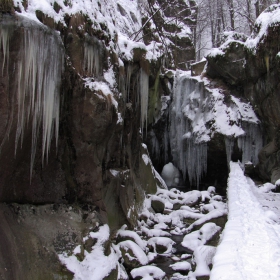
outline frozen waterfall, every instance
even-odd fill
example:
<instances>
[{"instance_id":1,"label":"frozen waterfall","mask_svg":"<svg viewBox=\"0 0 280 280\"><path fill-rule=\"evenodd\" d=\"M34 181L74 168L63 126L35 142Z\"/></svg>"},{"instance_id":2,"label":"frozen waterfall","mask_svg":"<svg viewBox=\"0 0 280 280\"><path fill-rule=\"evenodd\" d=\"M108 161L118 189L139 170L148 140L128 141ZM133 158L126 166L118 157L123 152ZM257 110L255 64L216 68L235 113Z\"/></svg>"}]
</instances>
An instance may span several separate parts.
<instances>
[{"instance_id":1,"label":"frozen waterfall","mask_svg":"<svg viewBox=\"0 0 280 280\"><path fill-rule=\"evenodd\" d=\"M256 165L258 161L258 153L263 145L259 121L250 103L233 96L219 88L214 88L209 85L209 80L190 76L189 72L177 71L174 78L173 95L172 102L170 106L170 128L169 135L172 159L175 166L181 170L185 179L188 177L190 184L198 187L202 177L207 170L207 144L213 137L217 133L224 135L227 160L229 162L231 158L236 139L240 150L242 151L242 162L245 163L249 161ZM227 95L227 101L225 101L225 95Z\"/></svg>"},{"instance_id":2,"label":"frozen waterfall","mask_svg":"<svg viewBox=\"0 0 280 280\"><path fill-rule=\"evenodd\" d=\"M238 146L241 151L242 149L242 163L251 162L255 165L258 163L258 154L260 150L263 146L263 141L261 131L259 125L255 123L246 123L242 124L242 126L245 132L245 134L244 135L239 137L238 140Z\"/></svg>"},{"instance_id":3,"label":"frozen waterfall","mask_svg":"<svg viewBox=\"0 0 280 280\"><path fill-rule=\"evenodd\" d=\"M9 83L16 83L16 88L14 92L9 92L13 100L13 111L9 113L14 115L17 111L17 116L10 117L10 119L17 119L17 123L15 143L15 155L19 144L22 145L26 128L32 126L32 140L30 174L31 179L37 144L41 129L42 127L42 161L47 160L53 133L55 134L57 146L59 126L60 88L62 70L63 72L64 53L60 39L57 34L42 26L27 20L19 20L19 24L23 25L23 32L21 46L15 64L6 66L14 67L13 77L9 77ZM9 51L8 47L9 45L7 33L7 29L10 33L11 26L2 24L0 29L3 61L2 69L4 69L4 63L8 64Z\"/></svg>"},{"instance_id":4,"label":"frozen waterfall","mask_svg":"<svg viewBox=\"0 0 280 280\"><path fill-rule=\"evenodd\" d=\"M193 131L193 124L198 118L202 116L202 112L204 111L203 104L199 101L204 99L204 93L199 84L194 82L184 75L176 75L174 83L173 94L173 99L171 104L170 119L170 140L171 152L174 164L182 171L184 179L188 176L190 184L199 187L200 180L202 176L207 170L207 143L204 141L200 141L196 134Z\"/></svg>"}]
</instances>

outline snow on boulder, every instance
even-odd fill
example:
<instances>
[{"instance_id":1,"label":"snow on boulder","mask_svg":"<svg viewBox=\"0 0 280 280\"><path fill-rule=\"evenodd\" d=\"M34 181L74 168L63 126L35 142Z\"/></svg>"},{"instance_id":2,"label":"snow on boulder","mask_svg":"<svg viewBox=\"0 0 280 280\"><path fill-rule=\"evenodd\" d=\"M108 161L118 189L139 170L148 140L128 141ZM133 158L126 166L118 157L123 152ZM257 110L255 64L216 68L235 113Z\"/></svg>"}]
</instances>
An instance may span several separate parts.
<instances>
[{"instance_id":1,"label":"snow on boulder","mask_svg":"<svg viewBox=\"0 0 280 280\"><path fill-rule=\"evenodd\" d=\"M263 11L260 15L256 20L254 28L255 32L252 33L251 37L249 37L245 43L246 46L250 49L255 52L257 47L259 43L263 41L267 34L269 28L271 28L276 25L279 24L280 12L280 4L274 4L276 5L272 5Z\"/></svg>"},{"instance_id":2,"label":"snow on boulder","mask_svg":"<svg viewBox=\"0 0 280 280\"><path fill-rule=\"evenodd\" d=\"M227 204L221 201L211 200L210 200L209 204L205 204L200 207L200 212L204 214L208 213L216 209L218 209L222 211L227 210Z\"/></svg>"},{"instance_id":3,"label":"snow on boulder","mask_svg":"<svg viewBox=\"0 0 280 280\"><path fill-rule=\"evenodd\" d=\"M148 229L147 227L143 226L141 226L141 230L142 234L148 237L160 237L160 236L162 237L167 236L167 237L171 236L171 234L163 230L155 228L153 229Z\"/></svg>"},{"instance_id":4,"label":"snow on boulder","mask_svg":"<svg viewBox=\"0 0 280 280\"><path fill-rule=\"evenodd\" d=\"M58 256L62 264L66 266L68 270L74 274L74 279L101 280L108 276L116 270L119 264L118 261L118 254L111 248L109 255L105 254L105 248L110 236L109 225L104 225L99 228L98 232L90 232L89 236L97 241L92 247L90 252L84 251L84 257L81 261L76 255L80 252L80 246L74 249L73 254L69 255L69 252L64 252ZM90 238L88 237L84 237L84 242Z\"/></svg>"},{"instance_id":5,"label":"snow on boulder","mask_svg":"<svg viewBox=\"0 0 280 280\"><path fill-rule=\"evenodd\" d=\"M170 162L171 163L166 164L163 168L161 175L163 179L168 187L177 186L179 185L181 177L180 174L179 170Z\"/></svg>"},{"instance_id":6,"label":"snow on boulder","mask_svg":"<svg viewBox=\"0 0 280 280\"><path fill-rule=\"evenodd\" d=\"M200 191L195 190L187 192L183 196L183 202L182 200L183 204L184 204L188 206L192 206L196 205L201 201L202 197L202 195Z\"/></svg>"},{"instance_id":7,"label":"snow on boulder","mask_svg":"<svg viewBox=\"0 0 280 280\"><path fill-rule=\"evenodd\" d=\"M276 187L277 186L270 183L267 183L263 184L260 188L259 186L259 191L265 193L267 193L275 189Z\"/></svg>"},{"instance_id":8,"label":"snow on boulder","mask_svg":"<svg viewBox=\"0 0 280 280\"><path fill-rule=\"evenodd\" d=\"M197 277L208 276L210 275L210 271L209 266L210 265L212 264L212 260L216 252L216 248L212 246L207 246L203 245L196 248L196 249L194 252L193 259L196 264L196 268L193 274L193 276ZM226 270L224 273L226 274Z\"/></svg>"},{"instance_id":9,"label":"snow on boulder","mask_svg":"<svg viewBox=\"0 0 280 280\"><path fill-rule=\"evenodd\" d=\"M216 209L214 210L197 220L189 226L186 230L188 232L201 228L203 224L204 224L207 222L215 222L213 223L220 225L218 226L224 227L225 224L227 220L227 210L225 209Z\"/></svg>"},{"instance_id":10,"label":"snow on boulder","mask_svg":"<svg viewBox=\"0 0 280 280\"><path fill-rule=\"evenodd\" d=\"M185 222L186 220L190 220L192 221L197 220L203 217L204 215L199 213L195 213L191 211L179 209L181 210L178 210L174 211L167 215L156 214L154 218L154 221L157 223L163 222L169 225L170 225L177 227L181 227L179 228L185 227Z\"/></svg>"},{"instance_id":11,"label":"snow on boulder","mask_svg":"<svg viewBox=\"0 0 280 280\"><path fill-rule=\"evenodd\" d=\"M185 236L181 244L182 244L183 247L187 248L192 251L194 251L198 246L203 245L202 241L200 239L200 232L198 231L194 231L189 234L185 235Z\"/></svg>"},{"instance_id":12,"label":"snow on boulder","mask_svg":"<svg viewBox=\"0 0 280 280\"><path fill-rule=\"evenodd\" d=\"M133 279L152 280L162 280L165 276L165 272L164 272L159 268L151 265L147 265L139 268L136 268L131 271L131 275Z\"/></svg>"},{"instance_id":13,"label":"snow on boulder","mask_svg":"<svg viewBox=\"0 0 280 280\"><path fill-rule=\"evenodd\" d=\"M201 213L205 214L210 212L214 210L215 208L213 204L204 204L206 205L202 205L200 208Z\"/></svg>"},{"instance_id":14,"label":"snow on boulder","mask_svg":"<svg viewBox=\"0 0 280 280\"><path fill-rule=\"evenodd\" d=\"M161 254L168 254L172 253L172 247L175 243L173 240L167 237L153 237L148 240L148 247L152 249L153 249L154 252Z\"/></svg>"},{"instance_id":15,"label":"snow on boulder","mask_svg":"<svg viewBox=\"0 0 280 280\"><path fill-rule=\"evenodd\" d=\"M180 271L190 271L191 269L191 264L189 262L185 261L181 261L171 265L169 266L173 269L171 270Z\"/></svg>"},{"instance_id":16,"label":"snow on boulder","mask_svg":"<svg viewBox=\"0 0 280 280\"><path fill-rule=\"evenodd\" d=\"M211 195L214 195L216 192L216 190L214 186L209 186L207 190Z\"/></svg>"},{"instance_id":17,"label":"snow on boulder","mask_svg":"<svg viewBox=\"0 0 280 280\"><path fill-rule=\"evenodd\" d=\"M119 243L118 243L117 247L118 246L125 264L127 267L134 268L145 265L148 263L148 258L142 249L135 243L133 241L127 240L128 241L123 241Z\"/></svg>"},{"instance_id":18,"label":"snow on boulder","mask_svg":"<svg viewBox=\"0 0 280 280\"><path fill-rule=\"evenodd\" d=\"M208 241L212 240L217 236L221 229L222 228L218 226L214 223L207 223L202 226L200 230L198 230L186 235L185 236L181 244L182 244L183 247L187 248L192 251L195 251L196 248L207 243Z\"/></svg>"},{"instance_id":19,"label":"snow on boulder","mask_svg":"<svg viewBox=\"0 0 280 280\"><path fill-rule=\"evenodd\" d=\"M134 231L126 230L127 225L125 225L119 230L118 231L116 235L117 243L128 240L130 240L134 242L144 251L146 250L147 241L141 239L139 235L135 232Z\"/></svg>"},{"instance_id":20,"label":"snow on boulder","mask_svg":"<svg viewBox=\"0 0 280 280\"><path fill-rule=\"evenodd\" d=\"M202 202L206 202L211 200L211 196L209 192L207 191L201 191L201 200Z\"/></svg>"},{"instance_id":21,"label":"snow on boulder","mask_svg":"<svg viewBox=\"0 0 280 280\"><path fill-rule=\"evenodd\" d=\"M219 195L214 195L212 198L212 200L221 201L223 200L223 197Z\"/></svg>"}]
</instances>

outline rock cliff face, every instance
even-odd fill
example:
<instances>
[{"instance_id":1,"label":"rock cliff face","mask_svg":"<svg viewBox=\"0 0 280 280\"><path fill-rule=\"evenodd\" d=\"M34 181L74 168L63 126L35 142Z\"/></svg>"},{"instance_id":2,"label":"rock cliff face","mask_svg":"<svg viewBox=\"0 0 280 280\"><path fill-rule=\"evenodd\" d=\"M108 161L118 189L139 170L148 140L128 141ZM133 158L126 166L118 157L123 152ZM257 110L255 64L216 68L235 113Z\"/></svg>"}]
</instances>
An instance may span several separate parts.
<instances>
[{"instance_id":1,"label":"rock cliff face","mask_svg":"<svg viewBox=\"0 0 280 280\"><path fill-rule=\"evenodd\" d=\"M280 9L279 5L273 5L267 9L263 13L257 20L255 25L254 32L250 38L241 40L238 36L227 41L215 55L210 55L206 58L208 59L207 74L213 78L219 78L224 81L230 90L236 95L250 101L262 124L262 137L267 145L259 152L259 162L257 172L262 179L269 180L274 183L280 178L279 143L279 134L280 120L279 116L280 108L280 102L279 87L280 83L279 76L279 46L278 44L280 31L279 14Z\"/></svg>"},{"instance_id":2,"label":"rock cliff face","mask_svg":"<svg viewBox=\"0 0 280 280\"><path fill-rule=\"evenodd\" d=\"M6 248L0 258L0 274L3 279L33 279L40 275L40 279L64 279L72 276L61 267L56 254L75 247L87 233L99 224L108 223L112 233L124 223L134 226L146 193L155 193L161 182L157 177L157 173L151 163L146 146L142 142L146 127L161 112L159 73L162 66L178 67L182 61L175 57L177 45L173 42L174 52L165 60L166 53L159 35L144 42L130 40L137 32L141 38L144 34L141 27L145 19L147 9L154 10L158 4L163 5L168 4L153 2L147 7L146 1L135 1L125 8L115 1L85 1L50 1L43 4L38 1L25 2L9 1L0 9L2 13L0 31L1 51L0 55L1 73L0 112L2 121L0 125L0 173L1 229L1 247ZM176 26L176 42L184 47L189 60L193 58L194 50L190 38L190 30L182 30ZM169 15L159 12L149 23L153 29L153 21L165 21ZM182 2L188 13L195 22L195 16L189 6ZM20 242L24 256L19 256L16 252ZM149 98L149 87L153 93ZM52 220L42 222L50 216ZM20 264L15 268L14 263Z\"/></svg>"}]
</instances>

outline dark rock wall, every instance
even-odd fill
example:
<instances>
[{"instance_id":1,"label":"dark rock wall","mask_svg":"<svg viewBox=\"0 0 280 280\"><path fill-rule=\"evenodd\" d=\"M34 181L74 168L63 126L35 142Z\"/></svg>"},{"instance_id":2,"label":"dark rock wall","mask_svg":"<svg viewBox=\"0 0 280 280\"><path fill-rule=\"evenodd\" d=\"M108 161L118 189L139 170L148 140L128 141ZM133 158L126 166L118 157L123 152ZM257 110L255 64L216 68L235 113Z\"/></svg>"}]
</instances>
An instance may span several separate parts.
<instances>
[{"instance_id":1,"label":"dark rock wall","mask_svg":"<svg viewBox=\"0 0 280 280\"><path fill-rule=\"evenodd\" d=\"M23 39L21 30L26 27L12 23L13 34L9 42L9 65L5 64L6 76L1 77L2 90L1 99L1 112L3 121L1 127L2 134L1 171L1 190L0 201L6 202L33 203L37 204L52 203L69 203L94 204L103 215L105 220L112 214L116 217L111 219L111 226L118 226L126 221L126 215L130 207L136 204L140 207L144 191L156 192L156 189L151 167L145 169L146 175L142 177L139 171L144 163L141 157L143 152L141 147L142 139L139 132L140 116L140 107L138 97L140 63L141 57L132 62L134 71L131 76L130 104L115 92L114 97L118 103L118 112L113 103L112 97L106 95L100 90L94 91L84 86L84 81L80 76L86 74L83 67L85 34L81 34L80 30L76 29L76 24L81 24L85 19L81 17L74 17L69 20L69 26L61 30L65 51L65 69L62 77L61 92L60 129L57 149L53 139L47 163L43 167L41 154L42 144L40 140L42 131L38 131L40 135L31 179L28 170L30 163L32 131L28 125L24 134L22 147L18 147L15 157L15 136L17 129L17 96L14 92L15 80L11 78L12 65L17 63L20 43ZM103 55L100 59L100 69L107 69L107 59L114 58L115 54L108 55L105 47L106 41L94 36L93 42L97 42L101 46ZM116 178L110 173L111 169L118 170L121 178ZM21 20L11 16L4 16L12 22ZM112 206L110 196L114 196L115 210ZM118 114L124 117L123 122L118 122ZM8 137L4 132L10 124ZM125 75L127 68L123 68L124 74L120 73L119 75ZM14 96L12 100L8 100L10 95ZM98 79L102 81L102 75Z\"/></svg>"},{"instance_id":2,"label":"dark rock wall","mask_svg":"<svg viewBox=\"0 0 280 280\"><path fill-rule=\"evenodd\" d=\"M64 71L61 78L60 99L60 121L58 146L53 136L47 161L42 159L42 127L38 131L38 139L32 173L30 177L30 165L32 134L31 124L32 116L25 127L22 143L17 146L15 156L15 140L18 126L17 119L19 99L18 100L16 78L18 74L13 72L19 60L21 47L24 37L24 28L32 33L32 26L27 27L21 24L21 18L14 15L4 15L2 20L9 21L8 60L4 63L4 54L3 43L1 49L1 66L5 65L0 81L1 86L0 103L1 121L0 188L1 239L0 246L3 250L0 259L0 274L3 279L52 279L63 279L72 279L59 264L56 253L68 250L67 243L75 245L93 225L91 220L84 228L84 218L89 213L83 214L84 209L92 208L95 212L96 220L99 224L108 223L113 233L124 223L134 226L146 193L155 193L160 183L156 181L152 165L144 161L142 156L149 153L142 143L142 136L140 132L139 76L140 69L149 64L141 54L123 67L118 65L118 58L115 52L108 53L108 39L102 34L95 34L93 30L88 29L86 34L76 27L87 20L80 15L68 19L66 28L61 26L39 12L37 17L47 25L60 31L61 39L65 53L64 62ZM94 90L84 86L84 79L88 74L83 64L85 42L97 44L101 50L99 69L108 70L108 60L112 62L117 77L124 81L129 64L133 69L129 88L129 102L115 89L114 96L107 95L101 90ZM33 204L35 213L43 205L50 205L56 208L60 205L73 205L79 212L78 222L71 226L71 230L78 236L73 241L58 224L73 218L64 216L64 210L47 224L41 224L41 220L53 214L51 210L42 215L32 217L33 210L25 214L23 224L17 224L20 219L5 203ZM54 248L53 245L59 237L60 249ZM96 75L96 81L105 81L102 75ZM46 244L44 234L51 235ZM42 32L54 32L50 29L43 28ZM114 104L118 101L118 109ZM45 228L45 233L40 232ZM18 250L22 252L20 256Z\"/></svg>"}]
</instances>

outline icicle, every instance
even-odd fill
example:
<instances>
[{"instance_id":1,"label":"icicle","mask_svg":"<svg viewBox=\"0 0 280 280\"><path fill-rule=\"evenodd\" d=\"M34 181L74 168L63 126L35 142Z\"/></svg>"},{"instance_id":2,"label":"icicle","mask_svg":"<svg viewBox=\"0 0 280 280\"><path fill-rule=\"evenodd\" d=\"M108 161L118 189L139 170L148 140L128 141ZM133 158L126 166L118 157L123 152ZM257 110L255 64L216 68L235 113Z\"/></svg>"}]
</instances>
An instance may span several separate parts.
<instances>
[{"instance_id":1,"label":"icicle","mask_svg":"<svg viewBox=\"0 0 280 280\"><path fill-rule=\"evenodd\" d=\"M159 142L153 129L149 132L149 136L151 139L151 154L153 158L155 158L159 159L160 157L160 147Z\"/></svg>"},{"instance_id":2,"label":"icicle","mask_svg":"<svg viewBox=\"0 0 280 280\"><path fill-rule=\"evenodd\" d=\"M102 45L101 47L99 41L93 38L91 38L85 42L84 47L84 69L87 73L88 76L100 76L102 73L102 69L101 65L102 61Z\"/></svg>"},{"instance_id":3,"label":"icicle","mask_svg":"<svg viewBox=\"0 0 280 280\"><path fill-rule=\"evenodd\" d=\"M168 154L169 148L169 142L170 144L169 135L168 127L166 124L164 134L163 144L164 150L164 162L168 162L169 160L169 152Z\"/></svg>"},{"instance_id":4,"label":"icicle","mask_svg":"<svg viewBox=\"0 0 280 280\"><path fill-rule=\"evenodd\" d=\"M2 72L2 76L3 74L4 69L5 65L5 61L7 66L9 62L9 36L10 32L9 28L2 26L0 26L0 47L2 47L3 55Z\"/></svg>"},{"instance_id":5,"label":"icicle","mask_svg":"<svg viewBox=\"0 0 280 280\"><path fill-rule=\"evenodd\" d=\"M127 70L126 79L125 90L126 102L130 103L128 102L130 102L129 98L130 98L129 94L130 88L130 84L131 76L133 71L133 67L130 65L128 65Z\"/></svg>"},{"instance_id":6,"label":"icicle","mask_svg":"<svg viewBox=\"0 0 280 280\"><path fill-rule=\"evenodd\" d=\"M241 151L242 149L242 163L251 162L255 165L258 163L258 154L260 150L263 146L263 142L261 133L259 125L254 123L249 123L247 122L242 124L242 128L243 128L245 132L244 136L238 138L238 146Z\"/></svg>"},{"instance_id":7,"label":"icicle","mask_svg":"<svg viewBox=\"0 0 280 280\"><path fill-rule=\"evenodd\" d=\"M8 77L9 53L9 45L10 47L9 41L14 29L14 24L10 23L9 18L5 18L5 15L1 15L6 19L2 19L2 21L0 27L0 49L2 56L2 65L0 66L2 70L2 77L4 77L4 73L5 67L6 65L6 71ZM2 138L0 144L0 153L5 142L9 140L10 132L13 123L14 117L14 105L13 107L14 96L11 94L9 97L10 106L9 107L9 112L6 124L6 128L1 138ZM7 76L7 84L9 80Z\"/></svg>"},{"instance_id":8,"label":"icicle","mask_svg":"<svg viewBox=\"0 0 280 280\"><path fill-rule=\"evenodd\" d=\"M225 139L226 152L227 158L228 167L229 167L229 163L230 163L233 150L234 144L234 138L230 137L226 137L226 135L224 139Z\"/></svg>"},{"instance_id":9,"label":"icicle","mask_svg":"<svg viewBox=\"0 0 280 280\"><path fill-rule=\"evenodd\" d=\"M147 131L147 126L148 106L149 88L149 77L147 73L141 68L140 73L140 92L141 110L141 129L143 134L144 128L144 124L146 125L146 129Z\"/></svg>"},{"instance_id":10,"label":"icicle","mask_svg":"<svg viewBox=\"0 0 280 280\"><path fill-rule=\"evenodd\" d=\"M23 142L25 129L31 120L32 132L31 165L30 166L30 178L32 177L32 173L40 128L42 127L42 163L43 165L45 157L47 161L53 132L55 133L56 141L56 146L58 140L59 122L60 86L61 76L63 69L64 53L60 43L60 39L56 34L33 25L31 28L24 29L24 39L16 69L17 90L16 97L18 105L17 126L15 142L15 156L19 142L21 147Z\"/></svg>"}]
</instances>

